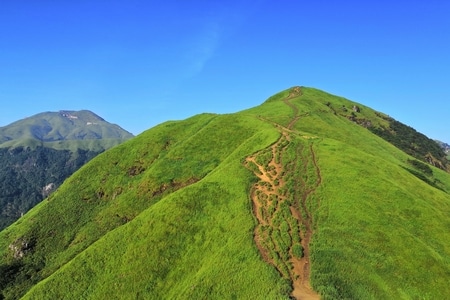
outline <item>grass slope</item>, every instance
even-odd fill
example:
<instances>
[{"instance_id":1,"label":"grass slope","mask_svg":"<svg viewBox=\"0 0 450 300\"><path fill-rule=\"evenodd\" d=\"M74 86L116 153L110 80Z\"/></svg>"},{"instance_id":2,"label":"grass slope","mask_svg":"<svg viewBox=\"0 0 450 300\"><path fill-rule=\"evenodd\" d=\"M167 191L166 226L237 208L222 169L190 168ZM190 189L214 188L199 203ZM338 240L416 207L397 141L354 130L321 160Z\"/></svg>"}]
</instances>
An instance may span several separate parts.
<instances>
[{"instance_id":1,"label":"grass slope","mask_svg":"<svg viewBox=\"0 0 450 300\"><path fill-rule=\"evenodd\" d=\"M423 168L414 159L377 136L362 125L387 126L386 120L368 107L310 88L301 88L301 94L293 95L290 89L273 96L260 106L234 114L224 115L202 114L183 121L164 123L98 156L68 179L54 194L0 234L0 267L5 275L0 283L4 299L58 299L150 298L267 299L288 298L292 291L292 277L296 266L290 261L279 262L285 267L264 260L254 240L254 230L259 221L254 215L250 193L253 185L258 183L258 169L245 168L246 159L255 155L261 168L270 161L264 155L274 153L286 174L283 188L291 204L300 209L297 221L287 211L283 216L291 229L282 230L283 219L270 223L271 237L278 262L291 254L290 241L300 241L291 228L298 221L304 253L299 255L310 260L310 279L313 289L325 299L411 299L416 298L441 299L450 293L446 280L450 274L450 196L450 176L435 167ZM354 120L336 112L343 107L351 109L354 104L360 108ZM311 226L312 238L306 242L304 230ZM284 136L286 147L274 147Z\"/></svg>"}]
</instances>

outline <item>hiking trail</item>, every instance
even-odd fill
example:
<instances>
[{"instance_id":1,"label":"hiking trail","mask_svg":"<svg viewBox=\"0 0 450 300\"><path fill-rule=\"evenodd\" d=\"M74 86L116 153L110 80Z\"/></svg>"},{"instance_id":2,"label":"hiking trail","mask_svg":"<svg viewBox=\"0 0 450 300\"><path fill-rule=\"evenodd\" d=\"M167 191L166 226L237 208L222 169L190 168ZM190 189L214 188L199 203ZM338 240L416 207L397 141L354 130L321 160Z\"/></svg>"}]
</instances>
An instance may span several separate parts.
<instances>
[{"instance_id":1,"label":"hiking trail","mask_svg":"<svg viewBox=\"0 0 450 300\"><path fill-rule=\"evenodd\" d=\"M253 212L258 222L254 232L255 242L264 260L274 266L283 277L291 280L293 289L291 296L297 299L320 299L319 295L313 291L310 285L310 254L309 247L313 231L313 216L310 210L319 206L319 200L314 200L314 193L322 180L313 144L303 139L299 139L300 135L293 130L294 125L300 120L299 109L289 101L302 95L301 87L293 87L283 102L293 110L293 116L287 126L271 122L280 133L279 139L269 147L258 152L246 158L245 166L256 174L260 180L252 186L250 194L253 207Z\"/></svg>"}]
</instances>

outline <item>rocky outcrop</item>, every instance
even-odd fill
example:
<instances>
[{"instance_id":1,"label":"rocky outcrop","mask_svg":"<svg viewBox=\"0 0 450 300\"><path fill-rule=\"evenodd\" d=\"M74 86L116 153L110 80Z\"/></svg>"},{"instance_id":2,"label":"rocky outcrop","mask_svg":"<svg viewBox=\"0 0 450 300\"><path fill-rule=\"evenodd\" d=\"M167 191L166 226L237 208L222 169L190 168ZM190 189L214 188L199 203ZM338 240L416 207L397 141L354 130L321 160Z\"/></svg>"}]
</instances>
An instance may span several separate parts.
<instances>
[{"instance_id":1,"label":"rocky outcrop","mask_svg":"<svg viewBox=\"0 0 450 300\"><path fill-rule=\"evenodd\" d=\"M42 194L43 198L45 198L49 196L56 188L56 184L52 182L52 183L47 184L47 185L42 188Z\"/></svg>"},{"instance_id":2,"label":"rocky outcrop","mask_svg":"<svg viewBox=\"0 0 450 300\"><path fill-rule=\"evenodd\" d=\"M12 254L15 259L20 259L26 255L26 253L32 250L34 246L34 242L30 240L23 237L16 239L15 241L10 244L8 248L12 251Z\"/></svg>"}]
</instances>

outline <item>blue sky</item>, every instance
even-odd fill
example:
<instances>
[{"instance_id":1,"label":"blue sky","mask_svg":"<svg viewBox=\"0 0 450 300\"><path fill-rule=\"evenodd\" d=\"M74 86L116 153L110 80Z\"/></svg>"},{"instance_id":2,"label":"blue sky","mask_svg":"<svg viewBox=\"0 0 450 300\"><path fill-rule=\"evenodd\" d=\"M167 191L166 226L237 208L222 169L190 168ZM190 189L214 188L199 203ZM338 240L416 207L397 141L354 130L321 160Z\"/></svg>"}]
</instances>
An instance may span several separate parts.
<instances>
[{"instance_id":1,"label":"blue sky","mask_svg":"<svg viewBox=\"0 0 450 300\"><path fill-rule=\"evenodd\" d=\"M0 0L0 126L45 111L88 109L136 134L167 120L183 119L202 112L229 113L256 106L273 94L295 85L311 86L356 101L383 112L431 137L450 142L449 122L450 98L450 2L441 0L417 1L324 1L174 1L100 0L56 1L46 0L24 1Z\"/></svg>"}]
</instances>

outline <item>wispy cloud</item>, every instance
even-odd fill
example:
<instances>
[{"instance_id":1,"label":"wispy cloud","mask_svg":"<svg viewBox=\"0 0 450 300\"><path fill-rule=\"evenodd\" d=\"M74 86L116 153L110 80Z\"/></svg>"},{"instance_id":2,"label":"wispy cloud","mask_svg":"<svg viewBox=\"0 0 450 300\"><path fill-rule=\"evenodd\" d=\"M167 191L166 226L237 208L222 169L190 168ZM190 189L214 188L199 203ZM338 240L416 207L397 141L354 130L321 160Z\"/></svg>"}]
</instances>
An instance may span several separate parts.
<instances>
[{"instance_id":1,"label":"wispy cloud","mask_svg":"<svg viewBox=\"0 0 450 300\"><path fill-rule=\"evenodd\" d=\"M220 25L218 21L208 22L192 40L189 44L186 52L187 66L185 77L192 77L200 73L208 62L213 56L219 45L220 37Z\"/></svg>"},{"instance_id":2,"label":"wispy cloud","mask_svg":"<svg viewBox=\"0 0 450 300\"><path fill-rule=\"evenodd\" d=\"M222 43L230 37L242 24L248 15L251 15L254 10L260 5L262 0L244 0L242 1L232 1L225 4L215 3L201 13L198 19L204 18L193 35L187 42L184 56L186 60L185 77L190 78L195 76L202 72L206 66L214 57Z\"/></svg>"}]
</instances>

